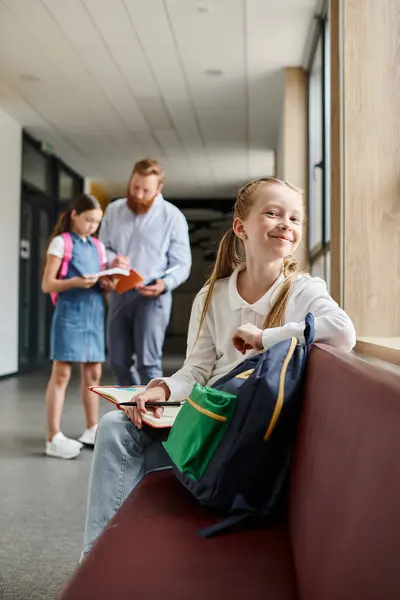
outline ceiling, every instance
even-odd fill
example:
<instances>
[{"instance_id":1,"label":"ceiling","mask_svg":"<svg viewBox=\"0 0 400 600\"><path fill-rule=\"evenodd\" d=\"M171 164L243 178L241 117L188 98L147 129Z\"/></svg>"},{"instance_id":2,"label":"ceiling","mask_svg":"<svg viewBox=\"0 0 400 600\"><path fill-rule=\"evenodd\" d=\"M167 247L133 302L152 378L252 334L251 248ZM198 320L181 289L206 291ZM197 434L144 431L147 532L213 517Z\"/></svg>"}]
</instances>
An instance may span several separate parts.
<instances>
[{"instance_id":1,"label":"ceiling","mask_svg":"<svg viewBox=\"0 0 400 600\"><path fill-rule=\"evenodd\" d=\"M248 179L272 174L283 98L282 67L302 64L317 0L0 0L0 107L22 124L33 136L52 145L56 154L80 173L101 183L109 194L116 195L124 191L133 162L146 156L159 159L166 168L166 196L196 198L233 197L241 184Z\"/></svg>"}]
</instances>

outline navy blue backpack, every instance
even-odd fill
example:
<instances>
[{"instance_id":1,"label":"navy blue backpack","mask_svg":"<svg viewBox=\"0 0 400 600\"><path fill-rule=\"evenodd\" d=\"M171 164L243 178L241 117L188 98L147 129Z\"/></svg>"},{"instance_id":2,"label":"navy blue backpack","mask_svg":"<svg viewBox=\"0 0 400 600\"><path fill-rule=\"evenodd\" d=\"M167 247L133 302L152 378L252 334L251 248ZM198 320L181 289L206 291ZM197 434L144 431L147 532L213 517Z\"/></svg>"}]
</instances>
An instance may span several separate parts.
<instances>
[{"instance_id":1,"label":"navy blue backpack","mask_svg":"<svg viewBox=\"0 0 400 600\"><path fill-rule=\"evenodd\" d=\"M303 386L309 348L314 338L314 317L308 313L304 332L305 344L301 344L294 338L280 342L261 354L249 358L210 387L203 387L196 385L179 414L164 446L173 461L175 475L184 486L203 504L215 510L223 517L222 521L198 533L206 537L235 526L272 524L281 514L289 471L291 456L301 410Z\"/></svg>"}]
</instances>

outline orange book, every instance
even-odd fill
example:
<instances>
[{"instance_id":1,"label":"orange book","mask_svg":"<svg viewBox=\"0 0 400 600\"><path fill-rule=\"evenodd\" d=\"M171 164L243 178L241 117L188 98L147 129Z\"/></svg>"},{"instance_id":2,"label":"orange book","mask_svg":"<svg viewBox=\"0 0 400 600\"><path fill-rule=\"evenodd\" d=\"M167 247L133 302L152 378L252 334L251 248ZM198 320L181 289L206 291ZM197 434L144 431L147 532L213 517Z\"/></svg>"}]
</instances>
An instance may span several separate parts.
<instances>
[{"instance_id":1,"label":"orange book","mask_svg":"<svg viewBox=\"0 0 400 600\"><path fill-rule=\"evenodd\" d=\"M136 271L133 269L129 269L129 275L120 277L116 285L115 291L119 294L121 294L130 290L136 287L140 283L144 281L143 277Z\"/></svg>"},{"instance_id":2,"label":"orange book","mask_svg":"<svg viewBox=\"0 0 400 600\"><path fill-rule=\"evenodd\" d=\"M156 282L157 279L163 279L173 272L180 268L180 265L175 265L165 270L165 272L157 277L151 277L145 281L143 277L134 269L131 268L129 271L129 275L125 275L118 280L117 284L115 289L117 293L121 294L135 288L138 284L143 282L145 286L152 285Z\"/></svg>"}]
</instances>

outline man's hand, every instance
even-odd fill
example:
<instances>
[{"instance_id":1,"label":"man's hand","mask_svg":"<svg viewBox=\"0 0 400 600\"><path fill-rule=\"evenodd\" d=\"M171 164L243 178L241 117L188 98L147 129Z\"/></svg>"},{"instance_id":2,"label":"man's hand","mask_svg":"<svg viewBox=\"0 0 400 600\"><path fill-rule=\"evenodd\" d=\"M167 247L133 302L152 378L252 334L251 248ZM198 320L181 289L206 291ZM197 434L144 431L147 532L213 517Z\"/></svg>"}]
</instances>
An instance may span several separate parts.
<instances>
[{"instance_id":1,"label":"man's hand","mask_svg":"<svg viewBox=\"0 0 400 600\"><path fill-rule=\"evenodd\" d=\"M161 279L157 279L155 284L146 286L142 284L137 285L135 289L143 296L150 297L157 297L162 294L165 290L165 282Z\"/></svg>"},{"instance_id":2,"label":"man's hand","mask_svg":"<svg viewBox=\"0 0 400 600\"><path fill-rule=\"evenodd\" d=\"M126 407L121 407L127 416L134 424L138 429L142 429L142 416L147 413L146 402L163 402L167 401L170 395L170 391L167 385L161 382L160 384L134 396L133 400L139 403L137 407L128 406ZM159 418L163 415L163 407L156 408L154 407L149 407L150 410L153 410L156 417Z\"/></svg>"},{"instance_id":3,"label":"man's hand","mask_svg":"<svg viewBox=\"0 0 400 600\"><path fill-rule=\"evenodd\" d=\"M248 350L254 349L259 350L263 350L262 339L262 335L263 331L251 323L247 322L239 327L232 338L233 345L237 350L243 354Z\"/></svg>"},{"instance_id":4,"label":"man's hand","mask_svg":"<svg viewBox=\"0 0 400 600\"><path fill-rule=\"evenodd\" d=\"M110 267L114 267L129 270L129 258L125 256L121 255L117 255L113 261Z\"/></svg>"}]
</instances>

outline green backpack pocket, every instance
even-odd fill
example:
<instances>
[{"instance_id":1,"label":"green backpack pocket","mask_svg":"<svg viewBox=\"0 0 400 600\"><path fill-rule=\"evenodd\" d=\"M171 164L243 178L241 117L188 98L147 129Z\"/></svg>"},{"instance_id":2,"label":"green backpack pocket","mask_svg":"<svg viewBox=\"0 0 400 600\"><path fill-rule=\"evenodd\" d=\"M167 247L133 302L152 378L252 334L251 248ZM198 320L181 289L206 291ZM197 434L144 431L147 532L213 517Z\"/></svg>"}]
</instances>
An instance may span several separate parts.
<instances>
[{"instance_id":1,"label":"green backpack pocket","mask_svg":"<svg viewBox=\"0 0 400 600\"><path fill-rule=\"evenodd\" d=\"M236 396L210 387L205 387L195 384L194 388L179 412L174 423L167 440L163 445L176 467L183 473L197 480L202 476L212 456L227 428L235 410L236 402Z\"/></svg>"}]
</instances>

